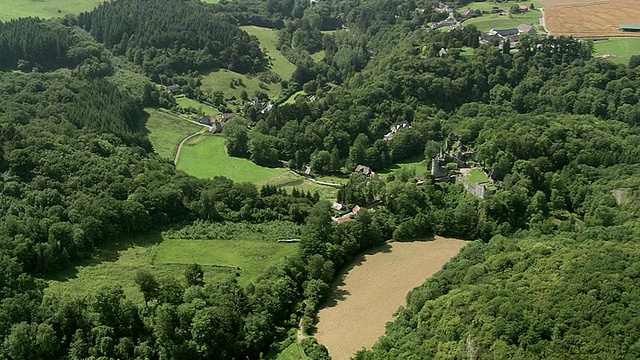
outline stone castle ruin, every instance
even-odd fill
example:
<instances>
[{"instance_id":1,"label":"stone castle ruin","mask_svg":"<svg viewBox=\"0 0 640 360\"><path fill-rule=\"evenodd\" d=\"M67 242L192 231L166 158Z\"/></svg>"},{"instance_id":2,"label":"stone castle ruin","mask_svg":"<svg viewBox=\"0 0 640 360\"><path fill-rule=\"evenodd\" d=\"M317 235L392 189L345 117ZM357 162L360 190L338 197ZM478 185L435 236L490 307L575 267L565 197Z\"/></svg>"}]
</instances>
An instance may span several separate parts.
<instances>
[{"instance_id":1,"label":"stone castle ruin","mask_svg":"<svg viewBox=\"0 0 640 360\"><path fill-rule=\"evenodd\" d=\"M496 185L490 175L485 172L484 168L474 161L476 151L463 145L460 135L450 134L445 141L438 154L431 160L431 174L437 181L458 182L462 183L466 190L472 194L482 199L487 195L495 191ZM480 176L473 176L474 172L480 172ZM476 178L480 178L479 182Z\"/></svg>"}]
</instances>

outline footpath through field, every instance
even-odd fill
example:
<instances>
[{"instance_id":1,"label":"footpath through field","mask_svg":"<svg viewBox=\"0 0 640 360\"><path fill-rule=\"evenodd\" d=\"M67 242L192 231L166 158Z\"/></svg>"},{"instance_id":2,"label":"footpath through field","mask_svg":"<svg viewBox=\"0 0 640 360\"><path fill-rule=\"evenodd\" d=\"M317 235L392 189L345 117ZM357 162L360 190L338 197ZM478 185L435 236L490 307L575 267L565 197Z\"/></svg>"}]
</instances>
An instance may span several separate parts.
<instances>
[{"instance_id":1,"label":"footpath through field","mask_svg":"<svg viewBox=\"0 0 640 360\"><path fill-rule=\"evenodd\" d=\"M207 129L203 129L199 131L189 135L183 139L180 143L176 152L174 160L174 164L177 165L178 163L182 148L185 143L192 138L198 135L203 134L207 131Z\"/></svg>"},{"instance_id":2,"label":"footpath through field","mask_svg":"<svg viewBox=\"0 0 640 360\"><path fill-rule=\"evenodd\" d=\"M433 241L417 242L394 242L368 252L362 256L341 276L337 285L332 291L328 303L319 311L316 337L319 342L327 347L333 360L349 359L356 352L364 347L369 349L380 336L384 335L386 323L393 320L393 315L399 306L406 306L406 296L409 291L422 284L431 276L440 270L444 264L454 257L467 242L462 240L437 237Z\"/></svg>"}]
</instances>

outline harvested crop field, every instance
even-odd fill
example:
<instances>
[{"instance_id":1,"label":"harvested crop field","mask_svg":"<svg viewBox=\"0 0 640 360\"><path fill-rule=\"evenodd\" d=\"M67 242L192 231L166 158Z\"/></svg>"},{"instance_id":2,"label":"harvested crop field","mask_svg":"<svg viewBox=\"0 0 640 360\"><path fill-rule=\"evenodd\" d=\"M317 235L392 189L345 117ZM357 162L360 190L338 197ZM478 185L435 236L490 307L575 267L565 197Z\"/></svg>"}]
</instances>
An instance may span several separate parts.
<instances>
[{"instance_id":1,"label":"harvested crop field","mask_svg":"<svg viewBox=\"0 0 640 360\"><path fill-rule=\"evenodd\" d=\"M440 270L444 264L454 257L467 242L461 240L436 237L434 241L416 242L395 242L373 250L363 255L343 274L337 287L333 289L328 302L319 312L316 337L319 342L327 347L333 360L349 359L356 352L362 348L370 348L380 336L384 335L386 323L393 320L393 315L398 308L406 304L406 296L409 291L422 284L431 276Z\"/></svg>"},{"instance_id":2,"label":"harvested crop field","mask_svg":"<svg viewBox=\"0 0 640 360\"><path fill-rule=\"evenodd\" d=\"M571 0L571 5L553 6L568 2L559 0L547 0L543 2L550 6L544 8L544 19L546 27L551 35L570 35L576 37L614 37L619 36L640 37L640 32L624 32L619 29L621 24L640 24L640 7L637 0L610 0L595 2L590 2Z\"/></svg>"}]
</instances>

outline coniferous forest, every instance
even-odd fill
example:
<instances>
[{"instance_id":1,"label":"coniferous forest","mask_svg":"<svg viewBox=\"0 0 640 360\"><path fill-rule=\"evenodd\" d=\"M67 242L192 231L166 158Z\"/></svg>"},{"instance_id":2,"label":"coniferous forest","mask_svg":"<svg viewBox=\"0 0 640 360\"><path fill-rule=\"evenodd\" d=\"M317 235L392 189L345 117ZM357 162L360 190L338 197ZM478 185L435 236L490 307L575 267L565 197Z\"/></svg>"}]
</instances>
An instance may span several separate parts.
<instances>
[{"instance_id":1,"label":"coniferous forest","mask_svg":"<svg viewBox=\"0 0 640 360\"><path fill-rule=\"evenodd\" d=\"M196 0L113 0L85 13L52 20L25 18L0 23L0 339L0 359L274 359L291 328L310 327L337 274L361 252L390 240L407 241L440 235L470 240L469 245L436 275L407 296L408 301L373 349L357 352L355 359L459 359L640 358L640 275L637 258L640 251L640 63L635 56L626 66L593 57L593 42L564 37L524 36L512 52L479 41L480 32L473 26L441 33L424 24L438 20L437 1L326 0L313 6L308 1L238 0L206 5ZM376 204L373 210L361 210L352 222L332 222L330 204L315 193L234 181L221 177L197 180L156 154L146 132L147 108L173 108L176 100L163 86L186 79L196 84L203 73L221 68L251 74L266 72L269 62L258 42L238 26L252 24L277 29L279 50L296 66L289 87L316 95L279 105L263 117L232 120L223 132L230 155L249 158L257 164L302 170L309 164L316 174L333 175L365 165L378 172L420 154L432 159L451 138L477 151L476 159L500 186L482 200L459 185L428 176L419 183L410 169L401 169L384 179L353 172L337 199L348 205ZM146 270L135 274L145 305L136 304L117 286L103 286L87 296L45 294L42 277L73 266L105 246L128 238L169 229L176 232L223 231L228 223L265 224L289 222L302 228L298 254L265 271L255 282L241 286L234 277L206 283L200 265L189 266L183 283L163 279ZM310 359L328 359L327 349L309 339L302 344ZM385 141L390 125L404 121L412 126ZM309 54L324 49L324 59L315 62Z\"/></svg>"}]
</instances>

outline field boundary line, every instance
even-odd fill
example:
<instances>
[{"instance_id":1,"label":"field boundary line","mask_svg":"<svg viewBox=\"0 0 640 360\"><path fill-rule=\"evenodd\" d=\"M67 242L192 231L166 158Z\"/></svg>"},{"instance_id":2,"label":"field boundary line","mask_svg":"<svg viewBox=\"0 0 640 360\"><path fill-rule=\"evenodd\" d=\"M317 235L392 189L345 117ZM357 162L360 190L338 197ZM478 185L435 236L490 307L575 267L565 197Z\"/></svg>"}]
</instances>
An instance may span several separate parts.
<instances>
[{"instance_id":1,"label":"field boundary line","mask_svg":"<svg viewBox=\"0 0 640 360\"><path fill-rule=\"evenodd\" d=\"M207 129L203 129L195 133L189 135L182 140L179 145L174 158L174 165L176 165L177 166L181 152L183 146L186 142L187 141L194 137L198 135L203 134L207 131Z\"/></svg>"}]
</instances>

